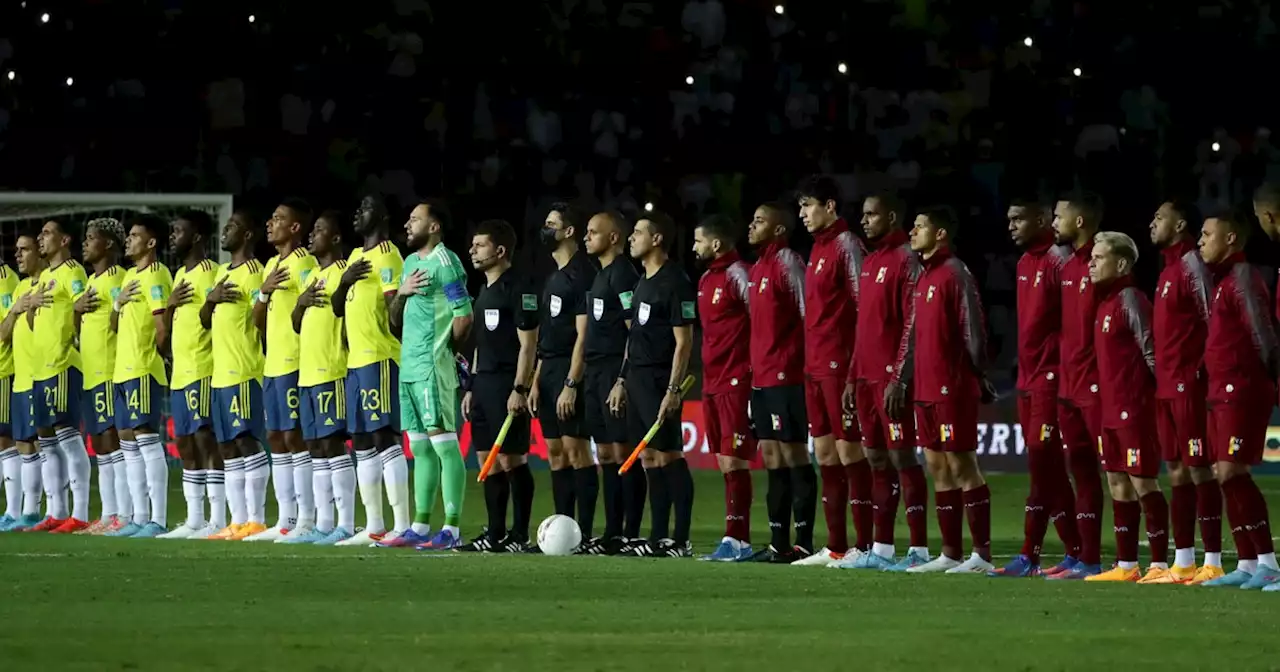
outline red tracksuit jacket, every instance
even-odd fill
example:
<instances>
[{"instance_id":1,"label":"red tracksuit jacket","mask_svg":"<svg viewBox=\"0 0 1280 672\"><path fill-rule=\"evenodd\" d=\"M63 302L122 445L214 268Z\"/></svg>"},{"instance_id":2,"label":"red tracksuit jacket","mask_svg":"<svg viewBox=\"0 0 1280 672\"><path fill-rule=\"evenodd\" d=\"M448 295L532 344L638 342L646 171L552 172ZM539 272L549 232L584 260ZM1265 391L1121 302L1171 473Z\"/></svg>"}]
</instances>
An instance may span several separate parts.
<instances>
[{"instance_id":1,"label":"red tracksuit jacket","mask_svg":"<svg viewBox=\"0 0 1280 672\"><path fill-rule=\"evenodd\" d=\"M749 278L749 265L734 251L712 261L698 283L698 309L702 327L703 390L707 393L723 393L732 390L748 390L751 384L751 371L749 338L751 329L748 311L747 297Z\"/></svg>"},{"instance_id":2,"label":"red tracksuit jacket","mask_svg":"<svg viewBox=\"0 0 1280 672\"><path fill-rule=\"evenodd\" d=\"M812 378L845 377L853 352L857 320L858 284L865 254L862 243L841 218L825 229L814 234L814 243L804 277L805 316L805 373Z\"/></svg>"},{"instance_id":3,"label":"red tracksuit jacket","mask_svg":"<svg viewBox=\"0 0 1280 672\"><path fill-rule=\"evenodd\" d=\"M1094 290L1098 299L1092 340L1096 353L1103 427L1126 426L1128 421L1153 412L1156 358L1151 328L1152 306L1146 296L1133 285L1131 276L1123 276Z\"/></svg>"},{"instance_id":4,"label":"red tracksuit jacket","mask_svg":"<svg viewBox=\"0 0 1280 672\"><path fill-rule=\"evenodd\" d=\"M1194 244L1186 240L1162 250L1164 265L1156 286L1154 298L1154 321L1156 398L1169 399L1187 392L1203 395L1204 380L1201 371L1209 318L1209 293L1212 289L1212 277Z\"/></svg>"},{"instance_id":5,"label":"red tracksuit jacket","mask_svg":"<svg viewBox=\"0 0 1280 672\"><path fill-rule=\"evenodd\" d=\"M1061 268L1070 254L1068 248L1053 244L1053 234L1048 231L1043 238L1027 248L1017 263L1017 278L1018 368L1017 389L1024 392L1045 393L1056 396L1059 389L1061 371L1059 346L1062 320L1062 301Z\"/></svg>"},{"instance_id":6,"label":"red tracksuit jacket","mask_svg":"<svg viewBox=\"0 0 1280 672\"><path fill-rule=\"evenodd\" d=\"M863 262L858 284L858 314L853 363L849 368L848 380L911 382L913 378L914 318L914 291L922 270L919 258L909 247L907 233L895 228L874 243L872 249Z\"/></svg>"},{"instance_id":7,"label":"red tracksuit jacket","mask_svg":"<svg viewBox=\"0 0 1280 672\"><path fill-rule=\"evenodd\" d=\"M803 380L804 360L804 263L800 255L779 240L761 247L758 260L751 266L748 289L748 301L751 313L750 356L753 387L762 388L801 384Z\"/></svg>"},{"instance_id":8,"label":"red tracksuit jacket","mask_svg":"<svg viewBox=\"0 0 1280 672\"><path fill-rule=\"evenodd\" d=\"M938 250L931 258L922 261L924 269L914 291L915 341L914 400L924 402L944 402L962 395L980 396L980 383L985 362L986 338L983 310L976 282L966 266L947 250Z\"/></svg>"},{"instance_id":9,"label":"red tracksuit jacket","mask_svg":"<svg viewBox=\"0 0 1280 672\"><path fill-rule=\"evenodd\" d=\"M1094 324L1097 302L1097 297L1089 278L1088 266L1093 245L1092 241L1070 254L1061 269L1061 327L1060 348L1062 385L1059 389L1059 397L1070 401L1081 407L1097 403L1098 381L1097 364L1093 341Z\"/></svg>"},{"instance_id":10,"label":"red tracksuit jacket","mask_svg":"<svg viewBox=\"0 0 1280 672\"><path fill-rule=\"evenodd\" d=\"M1235 254L1211 270L1219 279L1210 301L1210 314L1204 358L1204 366L1208 379L1210 401L1240 400L1244 395L1275 396L1271 373L1275 361L1277 344L1275 327L1269 310L1270 302L1267 288L1260 274L1244 260L1243 254Z\"/></svg>"}]
</instances>

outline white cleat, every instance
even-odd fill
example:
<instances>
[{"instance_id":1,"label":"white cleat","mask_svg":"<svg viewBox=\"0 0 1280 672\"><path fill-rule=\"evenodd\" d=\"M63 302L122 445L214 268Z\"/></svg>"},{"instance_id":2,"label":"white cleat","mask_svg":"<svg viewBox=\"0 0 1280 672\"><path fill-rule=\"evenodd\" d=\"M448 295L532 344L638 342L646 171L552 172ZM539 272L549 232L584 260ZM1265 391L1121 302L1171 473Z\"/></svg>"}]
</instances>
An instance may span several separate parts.
<instances>
[{"instance_id":1,"label":"white cleat","mask_svg":"<svg viewBox=\"0 0 1280 672\"><path fill-rule=\"evenodd\" d=\"M280 526L276 526L245 538L244 541L249 542L256 542L260 541L269 542L273 542L283 538L290 533L289 529Z\"/></svg>"},{"instance_id":2,"label":"white cleat","mask_svg":"<svg viewBox=\"0 0 1280 672\"><path fill-rule=\"evenodd\" d=\"M297 538L310 533L314 530L314 524L307 522L300 523L294 528L288 531L285 535L273 540L276 543L283 543L290 539Z\"/></svg>"},{"instance_id":3,"label":"white cleat","mask_svg":"<svg viewBox=\"0 0 1280 672\"><path fill-rule=\"evenodd\" d=\"M943 555L939 555L938 557L926 563L905 569L905 573L939 573L948 571L963 564L960 561L952 559Z\"/></svg>"},{"instance_id":4,"label":"white cleat","mask_svg":"<svg viewBox=\"0 0 1280 672\"><path fill-rule=\"evenodd\" d=\"M973 554L964 562L950 569L946 570L946 574L984 574L995 569L994 565L978 556L977 554Z\"/></svg>"},{"instance_id":5,"label":"white cleat","mask_svg":"<svg viewBox=\"0 0 1280 672\"><path fill-rule=\"evenodd\" d=\"M187 524L183 524L168 532L157 536L158 539L188 539L202 528L191 528Z\"/></svg>"},{"instance_id":6,"label":"white cleat","mask_svg":"<svg viewBox=\"0 0 1280 672\"><path fill-rule=\"evenodd\" d=\"M860 557L866 554L866 552L856 548L851 548L845 554L842 559L827 565L828 568L847 569L854 568L856 563Z\"/></svg>"},{"instance_id":7,"label":"white cleat","mask_svg":"<svg viewBox=\"0 0 1280 672\"><path fill-rule=\"evenodd\" d=\"M812 566L827 567L841 561L844 556L833 552L824 547L814 554L805 558L789 563L794 566Z\"/></svg>"},{"instance_id":8,"label":"white cleat","mask_svg":"<svg viewBox=\"0 0 1280 672\"><path fill-rule=\"evenodd\" d=\"M219 527L215 527L212 523L208 523L200 529L192 531L192 533L185 538L189 540L206 540L221 531Z\"/></svg>"},{"instance_id":9,"label":"white cleat","mask_svg":"<svg viewBox=\"0 0 1280 672\"><path fill-rule=\"evenodd\" d=\"M373 535L382 535L383 532L373 530L365 529L358 532L350 538L336 543L335 546L360 546L367 547L372 545L378 541Z\"/></svg>"}]
</instances>

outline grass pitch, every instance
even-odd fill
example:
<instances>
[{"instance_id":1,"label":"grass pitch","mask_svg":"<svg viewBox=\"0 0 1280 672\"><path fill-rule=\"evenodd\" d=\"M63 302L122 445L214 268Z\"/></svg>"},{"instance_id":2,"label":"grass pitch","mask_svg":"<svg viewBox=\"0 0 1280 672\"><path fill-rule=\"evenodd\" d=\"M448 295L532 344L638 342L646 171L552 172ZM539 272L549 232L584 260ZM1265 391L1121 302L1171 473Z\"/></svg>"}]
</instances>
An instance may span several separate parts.
<instances>
[{"instance_id":1,"label":"grass pitch","mask_svg":"<svg viewBox=\"0 0 1280 672\"><path fill-rule=\"evenodd\" d=\"M431 554L393 549L352 549L199 541L132 540L6 533L0 540L0 670L293 670L421 669L442 670L751 669L794 670L810 667L884 669L1277 669L1276 614L1280 614L1280 595L1231 589L1069 583L948 576L911 576L822 569L625 558ZM1019 550L1026 477L993 476L993 552L1003 559ZM696 551L711 551L722 533L722 479L714 472L695 472L698 492L694 523ZM484 522L482 495L476 485L468 496L463 532L470 537ZM549 482L540 471L534 524L551 513ZM763 478L757 478L756 545L766 541ZM1261 478L1273 512L1280 512L1280 478ZM181 521L184 504L176 492L169 520ZM1047 560L1061 552L1050 528ZM899 520L899 549L905 548L905 524ZM1110 524L1105 522L1104 546L1111 547Z\"/></svg>"}]
</instances>

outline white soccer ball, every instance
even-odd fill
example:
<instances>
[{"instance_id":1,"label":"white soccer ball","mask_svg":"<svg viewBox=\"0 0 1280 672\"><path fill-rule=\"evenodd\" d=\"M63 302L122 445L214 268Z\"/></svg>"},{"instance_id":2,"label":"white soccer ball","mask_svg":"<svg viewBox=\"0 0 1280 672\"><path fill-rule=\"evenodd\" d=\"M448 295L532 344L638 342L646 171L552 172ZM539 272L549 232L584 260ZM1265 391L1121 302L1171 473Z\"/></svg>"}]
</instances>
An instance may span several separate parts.
<instances>
[{"instance_id":1,"label":"white soccer ball","mask_svg":"<svg viewBox=\"0 0 1280 672\"><path fill-rule=\"evenodd\" d=\"M539 526L537 532L537 545L544 555L553 556L568 556L581 544L581 534L579 526L573 518L563 515L556 514L545 519Z\"/></svg>"}]
</instances>

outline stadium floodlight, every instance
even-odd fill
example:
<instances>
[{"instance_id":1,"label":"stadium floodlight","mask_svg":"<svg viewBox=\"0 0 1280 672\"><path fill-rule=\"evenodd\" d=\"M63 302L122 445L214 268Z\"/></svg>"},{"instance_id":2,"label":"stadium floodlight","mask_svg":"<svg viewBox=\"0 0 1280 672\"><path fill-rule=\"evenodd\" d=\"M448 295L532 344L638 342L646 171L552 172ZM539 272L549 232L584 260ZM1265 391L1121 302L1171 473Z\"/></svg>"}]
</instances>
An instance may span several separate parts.
<instances>
[{"instance_id":1,"label":"stadium floodlight","mask_svg":"<svg viewBox=\"0 0 1280 672\"><path fill-rule=\"evenodd\" d=\"M1032 47L1034 43L1032 37L1029 36L1024 38L1023 42L1024 46L1028 47Z\"/></svg>"},{"instance_id":2,"label":"stadium floodlight","mask_svg":"<svg viewBox=\"0 0 1280 672\"><path fill-rule=\"evenodd\" d=\"M785 7L781 4L777 4L774 8L775 13L782 16L785 12Z\"/></svg>"},{"instance_id":3,"label":"stadium floodlight","mask_svg":"<svg viewBox=\"0 0 1280 672\"><path fill-rule=\"evenodd\" d=\"M644 210L647 212L652 212L654 208L654 204L651 202L646 202L644 205Z\"/></svg>"},{"instance_id":4,"label":"stadium floodlight","mask_svg":"<svg viewBox=\"0 0 1280 672\"><path fill-rule=\"evenodd\" d=\"M256 16L252 14L251 13L248 17L248 22L252 24L256 21Z\"/></svg>"},{"instance_id":5,"label":"stadium floodlight","mask_svg":"<svg viewBox=\"0 0 1280 672\"><path fill-rule=\"evenodd\" d=\"M16 78L16 72L12 70L9 70L7 74L7 79L10 81L14 81Z\"/></svg>"},{"instance_id":6,"label":"stadium floodlight","mask_svg":"<svg viewBox=\"0 0 1280 672\"><path fill-rule=\"evenodd\" d=\"M74 78L72 77L67 77L66 80L66 85L69 87L73 85L74 83Z\"/></svg>"},{"instance_id":7,"label":"stadium floodlight","mask_svg":"<svg viewBox=\"0 0 1280 672\"><path fill-rule=\"evenodd\" d=\"M41 14L40 19L41 23L49 23L50 19L51 19L50 14L46 12Z\"/></svg>"},{"instance_id":8,"label":"stadium floodlight","mask_svg":"<svg viewBox=\"0 0 1280 672\"><path fill-rule=\"evenodd\" d=\"M1221 150L1221 145L1217 142L1213 142L1211 146L1211 148L1213 152L1217 152Z\"/></svg>"},{"instance_id":9,"label":"stadium floodlight","mask_svg":"<svg viewBox=\"0 0 1280 672\"><path fill-rule=\"evenodd\" d=\"M1077 77L1081 77L1082 75L1082 69L1078 67L1077 67L1073 69L1072 74Z\"/></svg>"},{"instance_id":10,"label":"stadium floodlight","mask_svg":"<svg viewBox=\"0 0 1280 672\"><path fill-rule=\"evenodd\" d=\"M692 75L688 75L685 79L685 83L688 85L693 85L694 83L694 78Z\"/></svg>"},{"instance_id":11,"label":"stadium floodlight","mask_svg":"<svg viewBox=\"0 0 1280 672\"><path fill-rule=\"evenodd\" d=\"M841 74L847 74L848 68L846 62L840 61L837 66L837 71Z\"/></svg>"}]
</instances>

